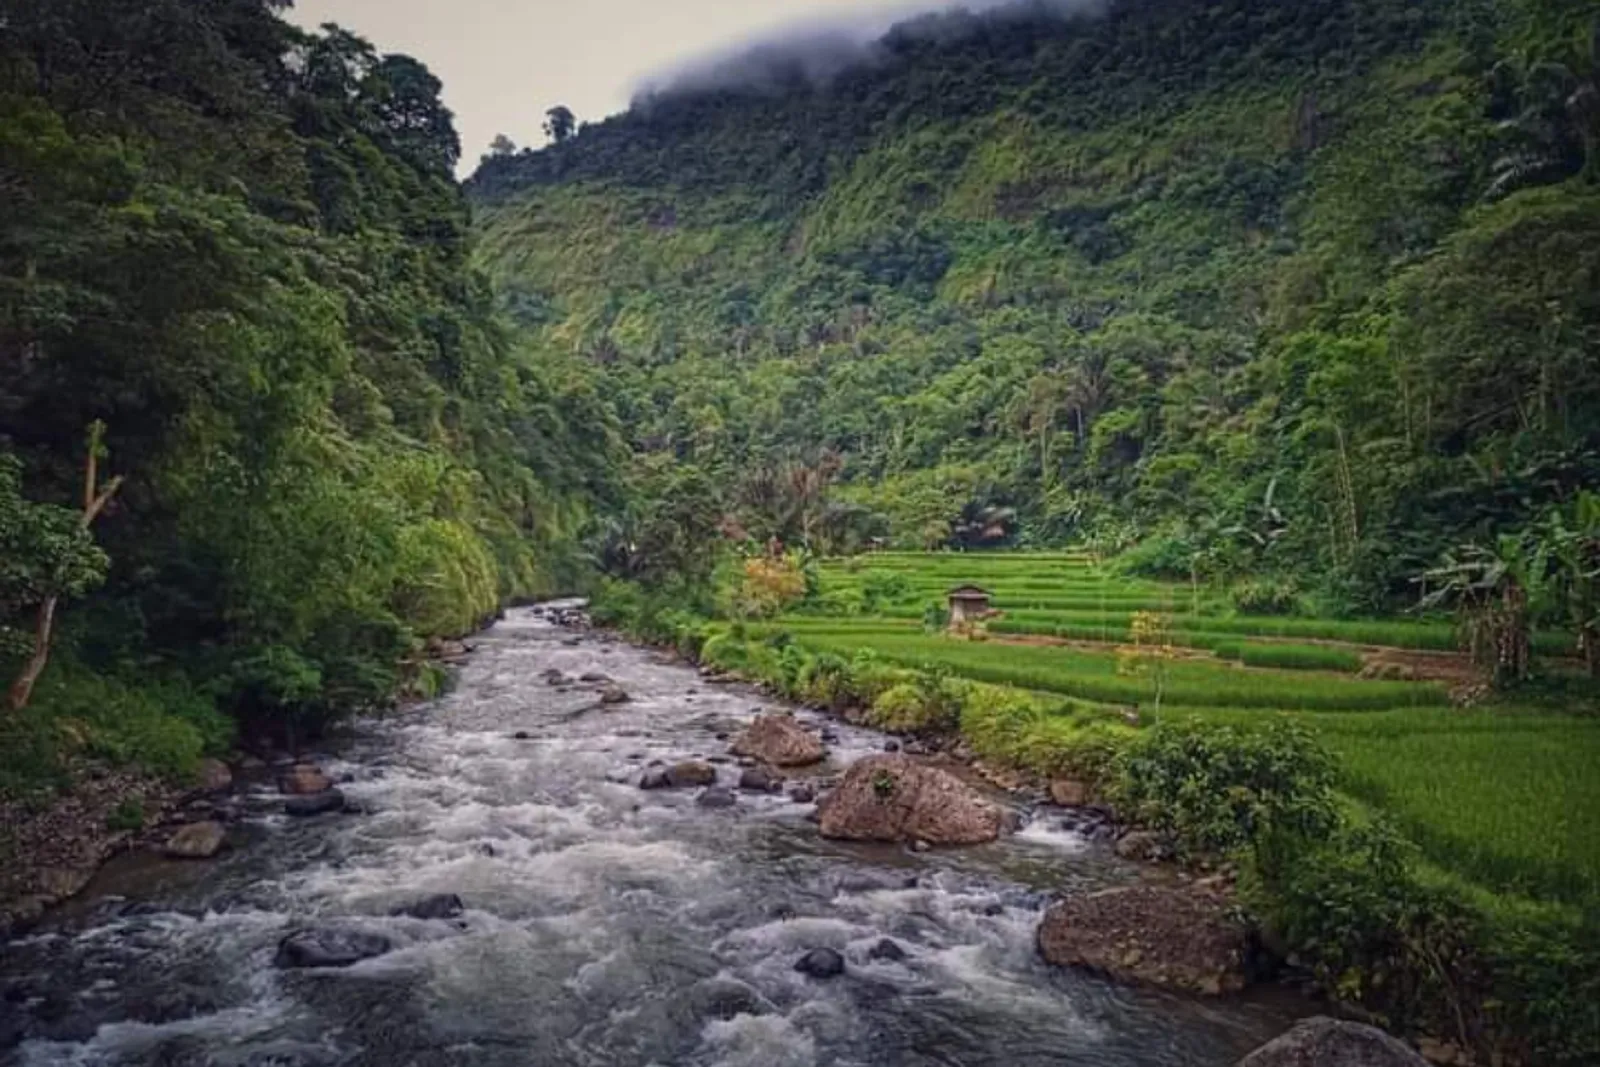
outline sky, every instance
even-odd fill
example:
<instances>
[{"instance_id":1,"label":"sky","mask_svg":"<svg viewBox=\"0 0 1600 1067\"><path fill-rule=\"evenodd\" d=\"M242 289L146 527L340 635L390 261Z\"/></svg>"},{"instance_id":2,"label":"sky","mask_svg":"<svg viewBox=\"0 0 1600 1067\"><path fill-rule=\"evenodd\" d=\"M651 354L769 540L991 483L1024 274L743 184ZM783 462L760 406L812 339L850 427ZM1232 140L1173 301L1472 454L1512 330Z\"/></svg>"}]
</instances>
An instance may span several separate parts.
<instances>
[{"instance_id":1,"label":"sky","mask_svg":"<svg viewBox=\"0 0 1600 1067\"><path fill-rule=\"evenodd\" d=\"M290 16L305 27L333 21L371 41L380 51L406 53L423 61L443 82L445 103L454 111L463 146L463 171L470 171L496 134L505 133L520 146L544 144L541 126L546 108L566 104L581 121L597 120L626 108L635 89L648 79L707 56L782 34L797 25L838 24L883 28L909 8L903 0L539 0L297 0ZM910 5L911 10L943 7L939 0Z\"/></svg>"}]
</instances>

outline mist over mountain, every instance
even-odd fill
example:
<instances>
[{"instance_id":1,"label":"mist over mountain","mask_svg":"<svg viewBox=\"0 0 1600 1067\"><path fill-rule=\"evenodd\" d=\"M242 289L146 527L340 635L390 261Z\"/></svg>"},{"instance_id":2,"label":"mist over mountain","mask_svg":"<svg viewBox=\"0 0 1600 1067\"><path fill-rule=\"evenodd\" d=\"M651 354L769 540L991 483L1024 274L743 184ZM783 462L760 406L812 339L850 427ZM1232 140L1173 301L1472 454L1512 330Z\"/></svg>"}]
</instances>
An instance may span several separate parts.
<instances>
[{"instance_id":1,"label":"mist over mountain","mask_svg":"<svg viewBox=\"0 0 1600 1067\"><path fill-rule=\"evenodd\" d=\"M778 92L797 85L824 86L850 68L881 62L891 52L886 37L952 40L972 32L979 19L1095 16L1104 11L1107 0L975 0L935 7L918 3L894 5L852 17L802 21L693 58L642 79L632 94L634 107L647 106L657 97L679 93L733 91Z\"/></svg>"}]
</instances>

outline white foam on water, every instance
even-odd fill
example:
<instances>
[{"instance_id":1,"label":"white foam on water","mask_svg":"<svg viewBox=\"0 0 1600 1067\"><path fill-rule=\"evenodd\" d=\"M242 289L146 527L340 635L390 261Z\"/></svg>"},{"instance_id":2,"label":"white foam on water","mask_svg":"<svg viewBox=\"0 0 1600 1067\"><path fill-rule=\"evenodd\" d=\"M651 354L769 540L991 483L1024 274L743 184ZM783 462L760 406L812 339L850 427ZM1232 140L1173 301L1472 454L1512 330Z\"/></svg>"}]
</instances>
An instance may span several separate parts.
<instances>
[{"instance_id":1,"label":"white foam on water","mask_svg":"<svg viewBox=\"0 0 1600 1067\"><path fill-rule=\"evenodd\" d=\"M814 1038L782 1015L741 1015L728 1020L712 1020L706 1024L703 1033L702 1054L717 1067L810 1067L818 1062Z\"/></svg>"},{"instance_id":2,"label":"white foam on water","mask_svg":"<svg viewBox=\"0 0 1600 1067\"><path fill-rule=\"evenodd\" d=\"M1089 850L1090 842L1080 833L1047 819L1035 818L1011 836L1011 841L1071 853L1081 853Z\"/></svg>"}]
</instances>

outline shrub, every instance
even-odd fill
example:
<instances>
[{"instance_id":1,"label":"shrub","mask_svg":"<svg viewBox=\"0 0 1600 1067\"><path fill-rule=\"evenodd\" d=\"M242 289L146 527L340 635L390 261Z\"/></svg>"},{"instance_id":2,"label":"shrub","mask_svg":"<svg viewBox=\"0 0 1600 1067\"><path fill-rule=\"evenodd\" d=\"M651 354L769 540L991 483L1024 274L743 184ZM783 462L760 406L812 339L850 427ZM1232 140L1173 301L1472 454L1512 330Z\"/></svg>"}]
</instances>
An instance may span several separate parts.
<instances>
[{"instance_id":1,"label":"shrub","mask_svg":"<svg viewBox=\"0 0 1600 1067\"><path fill-rule=\"evenodd\" d=\"M1294 832L1312 836L1329 831L1338 821L1333 789L1335 768L1332 758L1313 733L1295 723L1277 722L1255 729L1211 725L1192 720L1181 723L1164 722L1144 731L1121 753L1112 787L1112 799L1134 819L1171 836L1183 856L1233 853L1267 832Z\"/></svg>"},{"instance_id":2,"label":"shrub","mask_svg":"<svg viewBox=\"0 0 1600 1067\"><path fill-rule=\"evenodd\" d=\"M142 801L137 798L128 798L120 802L107 816L105 821L107 829L113 832L133 832L143 828L146 817Z\"/></svg>"},{"instance_id":3,"label":"shrub","mask_svg":"<svg viewBox=\"0 0 1600 1067\"><path fill-rule=\"evenodd\" d=\"M1112 565L1122 575L1186 580L1190 578L1196 555L1195 546L1186 538L1175 535L1159 535L1145 539L1116 558Z\"/></svg>"},{"instance_id":4,"label":"shrub","mask_svg":"<svg viewBox=\"0 0 1600 1067\"><path fill-rule=\"evenodd\" d=\"M807 582L805 573L795 558L760 556L743 560L737 586L731 596L728 613L737 617L770 618L804 599L807 594Z\"/></svg>"},{"instance_id":5,"label":"shrub","mask_svg":"<svg viewBox=\"0 0 1600 1067\"><path fill-rule=\"evenodd\" d=\"M873 569L865 572L862 576L860 585L861 595L861 609L863 614L876 614L881 608L897 604L911 597L914 591L911 582L905 574L893 571Z\"/></svg>"},{"instance_id":6,"label":"shrub","mask_svg":"<svg viewBox=\"0 0 1600 1067\"><path fill-rule=\"evenodd\" d=\"M1236 611L1248 615L1291 615L1297 613L1299 606L1299 593L1292 583L1281 580L1261 578L1249 580L1236 584L1230 591L1230 599Z\"/></svg>"}]
</instances>

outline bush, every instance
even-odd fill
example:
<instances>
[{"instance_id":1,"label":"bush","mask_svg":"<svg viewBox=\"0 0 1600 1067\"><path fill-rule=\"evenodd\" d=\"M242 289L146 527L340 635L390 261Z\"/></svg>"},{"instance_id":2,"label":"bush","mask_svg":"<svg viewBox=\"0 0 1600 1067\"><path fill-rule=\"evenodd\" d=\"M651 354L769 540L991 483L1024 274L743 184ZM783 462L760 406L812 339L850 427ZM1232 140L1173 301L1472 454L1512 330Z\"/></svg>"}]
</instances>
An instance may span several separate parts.
<instances>
[{"instance_id":1,"label":"bush","mask_svg":"<svg viewBox=\"0 0 1600 1067\"><path fill-rule=\"evenodd\" d=\"M1236 611L1248 615L1291 615L1297 613L1300 603L1299 592L1291 582L1264 578L1248 580L1237 584L1230 590L1230 599Z\"/></svg>"},{"instance_id":2,"label":"bush","mask_svg":"<svg viewBox=\"0 0 1600 1067\"><path fill-rule=\"evenodd\" d=\"M1335 767L1331 756L1311 732L1295 723L1279 722L1255 729L1210 725L1195 721L1161 723L1144 731L1121 753L1112 785L1112 799L1133 819L1170 836L1184 857L1234 853L1268 832L1291 832L1314 836L1330 831L1338 822L1333 789Z\"/></svg>"},{"instance_id":3,"label":"bush","mask_svg":"<svg viewBox=\"0 0 1600 1067\"><path fill-rule=\"evenodd\" d=\"M878 694L872 702L868 721L878 728L897 733L940 733L952 731L959 727L962 696L959 685L935 673L919 672L913 680L898 683Z\"/></svg>"},{"instance_id":4,"label":"bush","mask_svg":"<svg viewBox=\"0 0 1600 1067\"><path fill-rule=\"evenodd\" d=\"M907 575L896 571L874 569L866 571L862 576L860 584L861 596L861 610L863 614L877 614L882 608L891 607L905 601L914 595L914 589Z\"/></svg>"},{"instance_id":5,"label":"bush","mask_svg":"<svg viewBox=\"0 0 1600 1067\"><path fill-rule=\"evenodd\" d=\"M1195 546L1189 539L1174 535L1159 535L1145 539L1116 558L1112 565L1121 575L1182 580L1190 579L1196 556Z\"/></svg>"}]
</instances>

